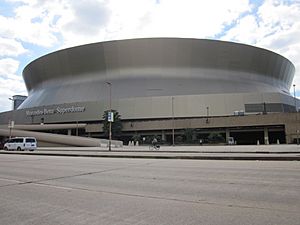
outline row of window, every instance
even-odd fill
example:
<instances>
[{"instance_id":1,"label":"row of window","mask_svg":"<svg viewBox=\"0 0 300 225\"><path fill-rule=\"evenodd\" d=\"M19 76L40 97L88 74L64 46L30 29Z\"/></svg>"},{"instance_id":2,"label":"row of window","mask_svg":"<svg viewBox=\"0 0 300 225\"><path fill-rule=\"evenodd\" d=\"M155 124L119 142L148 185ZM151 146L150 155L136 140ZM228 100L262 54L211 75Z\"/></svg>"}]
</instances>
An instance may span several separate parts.
<instances>
[{"instance_id":1,"label":"row of window","mask_svg":"<svg viewBox=\"0 0 300 225\"><path fill-rule=\"evenodd\" d=\"M21 138L15 138L11 139L7 142L10 143L23 143L23 140L25 139ZM37 141L35 139L31 138L26 138L25 141L27 143L34 143Z\"/></svg>"}]
</instances>

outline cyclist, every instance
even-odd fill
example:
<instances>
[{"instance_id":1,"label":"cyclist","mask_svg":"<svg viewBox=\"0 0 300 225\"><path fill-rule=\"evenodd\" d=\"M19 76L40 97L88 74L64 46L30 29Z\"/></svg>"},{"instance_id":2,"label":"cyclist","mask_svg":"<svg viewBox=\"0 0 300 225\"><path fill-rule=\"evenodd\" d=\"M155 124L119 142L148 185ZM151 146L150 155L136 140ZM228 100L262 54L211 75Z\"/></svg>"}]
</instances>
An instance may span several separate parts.
<instances>
[{"instance_id":1,"label":"cyclist","mask_svg":"<svg viewBox=\"0 0 300 225\"><path fill-rule=\"evenodd\" d=\"M154 137L152 141L152 148L156 150L157 150L161 147L156 143L158 143L157 139Z\"/></svg>"}]
</instances>

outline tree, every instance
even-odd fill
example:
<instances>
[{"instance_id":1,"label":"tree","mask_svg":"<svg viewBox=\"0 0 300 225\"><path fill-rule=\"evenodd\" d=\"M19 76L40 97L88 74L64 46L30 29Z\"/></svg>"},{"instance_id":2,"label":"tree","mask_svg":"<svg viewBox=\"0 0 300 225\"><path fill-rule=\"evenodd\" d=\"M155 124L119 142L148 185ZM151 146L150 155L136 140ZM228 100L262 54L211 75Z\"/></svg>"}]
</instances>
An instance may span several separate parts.
<instances>
[{"instance_id":1,"label":"tree","mask_svg":"<svg viewBox=\"0 0 300 225\"><path fill-rule=\"evenodd\" d=\"M121 116L116 110L111 110L113 113L113 115L114 121L113 119L111 130L112 128L112 138L115 137L120 136L122 131L123 125L122 127ZM108 116L108 112L110 112L110 110L107 110L106 110L103 115L103 129L105 136L109 137L108 136L109 134L109 127Z\"/></svg>"},{"instance_id":2,"label":"tree","mask_svg":"<svg viewBox=\"0 0 300 225\"><path fill-rule=\"evenodd\" d=\"M141 136L139 134L136 134L131 138L134 142L138 142L136 141L141 142Z\"/></svg>"}]
</instances>

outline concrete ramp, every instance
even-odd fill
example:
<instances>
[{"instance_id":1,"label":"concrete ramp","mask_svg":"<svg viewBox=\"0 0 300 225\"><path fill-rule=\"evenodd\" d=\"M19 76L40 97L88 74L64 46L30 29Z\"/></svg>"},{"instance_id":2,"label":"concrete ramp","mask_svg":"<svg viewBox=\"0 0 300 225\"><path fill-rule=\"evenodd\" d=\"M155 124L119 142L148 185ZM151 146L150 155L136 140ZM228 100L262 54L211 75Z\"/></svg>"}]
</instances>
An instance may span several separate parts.
<instances>
[{"instance_id":1,"label":"concrete ramp","mask_svg":"<svg viewBox=\"0 0 300 225\"><path fill-rule=\"evenodd\" d=\"M82 137L67 135L54 134L38 132L34 131L21 130L13 129L11 131L8 129L0 129L0 136L21 136L34 137L36 138L38 142L49 143L49 145L64 146L90 147L104 147L108 146L108 140L106 139L101 139ZM124 142L120 141L112 140L112 147L122 147Z\"/></svg>"}]
</instances>

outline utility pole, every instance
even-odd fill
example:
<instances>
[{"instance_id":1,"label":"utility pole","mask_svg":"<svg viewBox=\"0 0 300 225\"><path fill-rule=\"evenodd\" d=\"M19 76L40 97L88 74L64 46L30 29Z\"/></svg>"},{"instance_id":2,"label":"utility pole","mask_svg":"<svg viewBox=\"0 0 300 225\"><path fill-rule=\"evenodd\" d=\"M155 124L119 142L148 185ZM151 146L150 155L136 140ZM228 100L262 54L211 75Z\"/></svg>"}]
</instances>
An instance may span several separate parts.
<instances>
[{"instance_id":1,"label":"utility pole","mask_svg":"<svg viewBox=\"0 0 300 225\"><path fill-rule=\"evenodd\" d=\"M8 125L9 131L9 139L11 139L12 135L12 129L13 129L15 124L14 117L14 109L15 111L14 103L14 99L12 98L8 98L11 102L12 100L12 112L11 116L12 115L10 120L9 121Z\"/></svg>"},{"instance_id":2,"label":"utility pole","mask_svg":"<svg viewBox=\"0 0 300 225\"><path fill-rule=\"evenodd\" d=\"M174 118L174 97L172 97L172 145L175 146L175 136L174 132L175 126L174 121L175 123Z\"/></svg>"},{"instance_id":3,"label":"utility pole","mask_svg":"<svg viewBox=\"0 0 300 225\"><path fill-rule=\"evenodd\" d=\"M9 139L11 139L12 135L12 129L14 128L14 124L15 124L13 120L9 120L8 129L9 127Z\"/></svg>"},{"instance_id":4,"label":"utility pole","mask_svg":"<svg viewBox=\"0 0 300 225\"><path fill-rule=\"evenodd\" d=\"M296 93L295 89L296 85L294 84L293 83L294 93L294 100L296 115L296 129L297 141L297 145L299 145L299 137L298 122L298 115L297 104Z\"/></svg>"},{"instance_id":5,"label":"utility pole","mask_svg":"<svg viewBox=\"0 0 300 225\"><path fill-rule=\"evenodd\" d=\"M209 107L208 106L206 107L207 113L206 123L209 123Z\"/></svg>"},{"instance_id":6,"label":"utility pole","mask_svg":"<svg viewBox=\"0 0 300 225\"><path fill-rule=\"evenodd\" d=\"M109 149L107 150L111 151L111 147L112 133L112 122L113 118L110 117L113 117L112 112L111 98L111 94L112 84L110 82L106 82L106 83L109 87L109 110L108 114L109 130L109 147L108 145Z\"/></svg>"}]
</instances>

